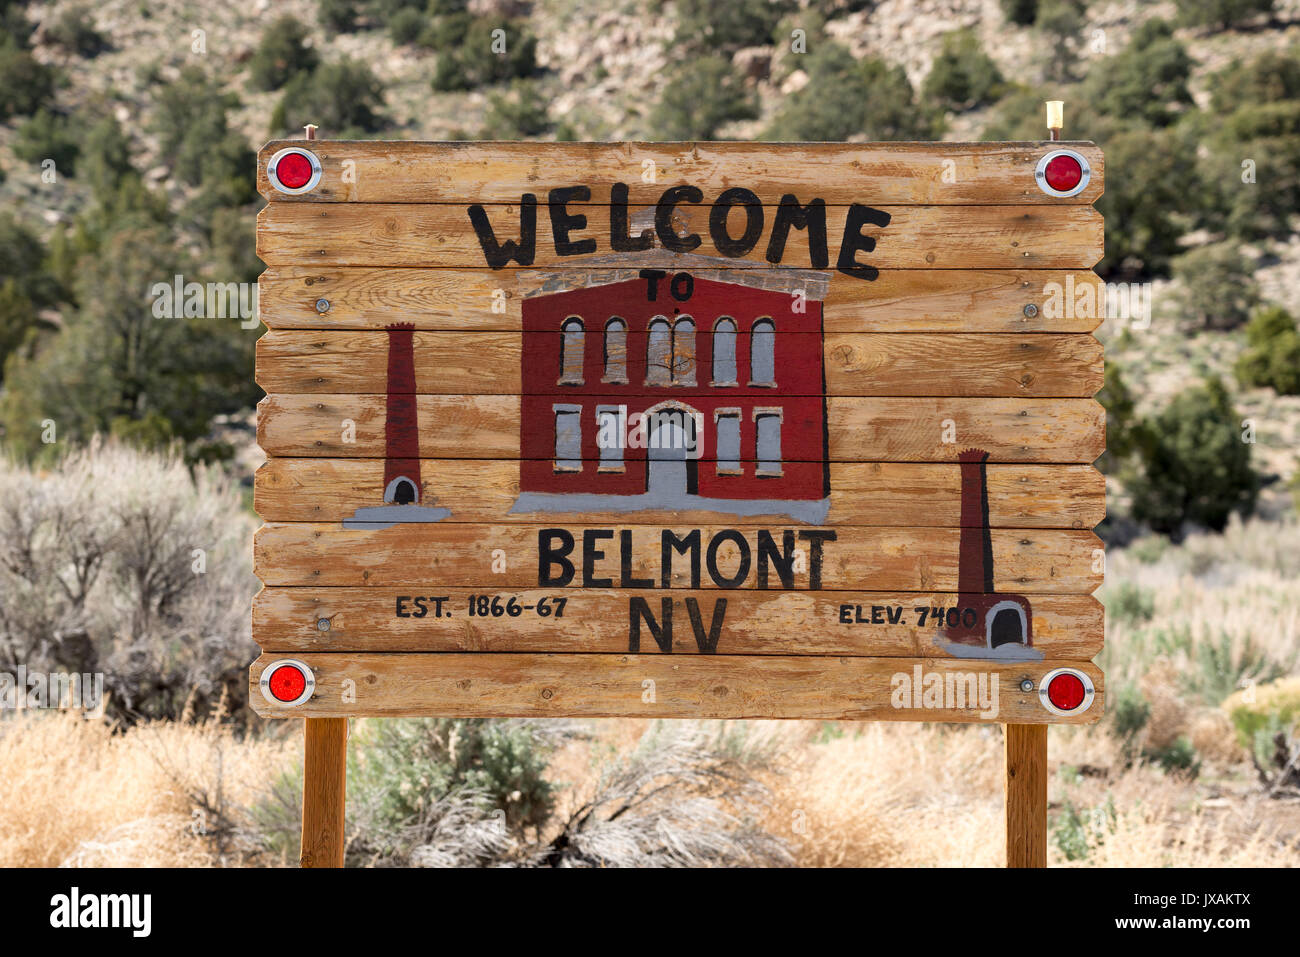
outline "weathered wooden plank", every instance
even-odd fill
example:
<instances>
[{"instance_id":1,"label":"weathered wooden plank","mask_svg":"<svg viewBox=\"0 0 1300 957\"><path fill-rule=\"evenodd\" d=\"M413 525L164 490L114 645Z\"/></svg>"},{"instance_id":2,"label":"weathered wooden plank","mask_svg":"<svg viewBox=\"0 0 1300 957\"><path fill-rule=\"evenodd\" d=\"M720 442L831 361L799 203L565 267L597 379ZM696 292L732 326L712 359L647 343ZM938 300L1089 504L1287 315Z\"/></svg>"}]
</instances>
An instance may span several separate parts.
<instances>
[{"instance_id":1,"label":"weathered wooden plank","mask_svg":"<svg viewBox=\"0 0 1300 957\"><path fill-rule=\"evenodd\" d=\"M890 217L887 226L868 225L848 232L876 240L871 252L859 252L854 262L877 268L945 268L1012 269L1054 267L1088 270L1103 254L1103 226L1100 214L1090 206L1070 206L904 206L878 207ZM488 263L464 208L450 205L323 203L272 203L258 214L257 256L269 265L433 266L478 267ZM528 267L584 268L602 264L589 256L559 256L544 221L537 230ZM709 206L680 205L673 216L678 237L703 237L696 254L717 255L709 236ZM587 226L570 234L573 241L595 240L594 256L610 255L610 207L593 205L583 208ZM778 266L827 269L810 250L809 231L791 230ZM836 268L844 238L849 207L826 207L829 268ZM491 224L498 241L520 238L521 211L517 204L492 207ZM733 260L767 265L769 217L765 231L750 251L731 259L717 258L720 268ZM512 258L507 268L519 266Z\"/></svg>"},{"instance_id":2,"label":"weathered wooden plank","mask_svg":"<svg viewBox=\"0 0 1300 957\"><path fill-rule=\"evenodd\" d=\"M768 533L780 550L787 528L804 555L803 569L792 574L794 590L957 591L960 528L841 527L833 530L776 525L766 530L743 526L724 536L727 526L566 525L562 530L539 524L488 525L436 522L398 525L378 530L344 529L337 524L267 523L254 536L255 572L265 585L298 586L410 585L429 588L473 586L500 588L550 587L571 572L568 587L610 587L634 579L651 583L636 587L755 588L764 571L771 588L781 587L780 577L760 557L760 537ZM994 591L1029 594L1088 594L1101 585L1100 539L1089 530L991 530ZM663 558L672 537L681 540L699 530L698 556L687 545Z\"/></svg>"},{"instance_id":3,"label":"weathered wooden plank","mask_svg":"<svg viewBox=\"0 0 1300 957\"><path fill-rule=\"evenodd\" d=\"M738 185L754 191L762 202L775 204L788 192L806 202L817 196L829 203L962 204L1091 204L1102 194L1104 174L1103 152L1090 143L908 143L860 144L648 143L352 142L273 140L259 152L258 189L269 200L285 203L327 202L508 203L531 191L544 200L547 189L583 184L626 183L632 203L654 204L666 189L690 184L711 192ZM1034 168L1044 153L1066 145L1084 155L1093 170L1088 187L1074 198L1055 199L1044 194L1034 182ZM323 166L321 183L309 193L289 196L272 188L265 173L267 162L279 149L291 146L310 148Z\"/></svg>"},{"instance_id":4,"label":"weathered wooden plank","mask_svg":"<svg viewBox=\"0 0 1300 957\"><path fill-rule=\"evenodd\" d=\"M788 347L793 356L807 353L794 339L811 336L822 338L826 394L844 396L931 396L936 394L999 397L1090 397L1101 389L1103 377L1102 346L1092 335L828 334L777 331L775 346L776 361L782 364ZM415 389L420 393L520 395L522 358L555 364L557 377L546 379L546 395L572 394L575 388L559 384L561 332L526 333L418 332L413 335ZM385 392L390 340L385 332L333 331L270 331L257 342L257 383L268 393L378 393ZM586 353L588 381L600 381L602 352L595 332ZM646 355L647 331L634 328L626 333L626 356ZM634 367L626 394L647 394ZM742 384L731 392L738 395L765 392ZM708 378L707 359L702 358L702 377Z\"/></svg>"},{"instance_id":5,"label":"weathered wooden plank","mask_svg":"<svg viewBox=\"0 0 1300 957\"><path fill-rule=\"evenodd\" d=\"M955 464L886 463L835 463L830 466L831 503L826 522L830 525L960 526L962 520L960 467ZM254 489L256 510L266 521L329 522L350 518L359 506L375 505L384 487L384 459L271 458L256 472ZM1105 479L1094 467L1082 465L992 465L987 467L988 523L993 527L1094 527L1105 518ZM536 521L538 513L511 512L520 493L519 464L515 461L427 459L420 462L420 500L451 510L449 521L479 523ZM780 515L731 516L685 508L673 511L653 510L620 517L620 521L661 525L676 522L727 522L740 525L782 522ZM554 513L550 517L572 519L580 513Z\"/></svg>"},{"instance_id":6,"label":"weathered wooden plank","mask_svg":"<svg viewBox=\"0 0 1300 957\"><path fill-rule=\"evenodd\" d=\"M316 675L316 695L293 709L270 706L255 689L262 669L278 656L262 655L250 669L254 709L266 717L405 716L520 717L776 718L1084 724L1097 720L1103 712L1104 688L1102 673L1089 662L1067 663L1090 677L1098 691L1096 701L1083 713L1064 717L1047 712L1035 690L1023 691L1019 683L1027 677L1036 687L1045 673L1062 662L995 662L951 659L674 656L654 655L398 654L313 654L303 657ZM913 694L911 684L919 678L922 688Z\"/></svg>"},{"instance_id":7,"label":"weathered wooden plank","mask_svg":"<svg viewBox=\"0 0 1300 957\"><path fill-rule=\"evenodd\" d=\"M890 269L870 283L832 272L823 308L824 328L827 333L878 332L882 333L1093 332L1103 319L1104 290L1100 279L1091 272L1054 270ZM542 287L546 280L532 270L451 269L284 265L268 268L259 279L260 319L271 329L380 329L397 320L421 330L520 331L522 300ZM579 281L596 286L628 276L627 269L589 268Z\"/></svg>"},{"instance_id":8,"label":"weathered wooden plank","mask_svg":"<svg viewBox=\"0 0 1300 957\"><path fill-rule=\"evenodd\" d=\"M680 624L672 633L672 652L690 654L702 652L685 610L685 599L696 600L705 626L710 624L719 592L668 590L657 596L645 591L568 589L499 591L493 586L486 589L440 588L416 590L387 587L271 587L262 590L253 602L253 626L263 650L270 652L486 652L629 653L629 597L644 596L658 618L662 596L672 598ZM964 607L955 594L852 592L777 592L737 590L727 594L723 621L712 653L720 655L831 655L895 657L949 657L954 653L939 633L947 609ZM1032 652L1046 659L1090 660L1102 649L1104 609L1094 597L1082 595L1043 595L1032 599ZM471 596L499 597L498 607L509 610L512 598L517 612L485 617L468 613ZM1024 648L1004 645L994 649L962 646L963 657L1025 658ZM650 635L643 635L638 650L655 654L659 647ZM924 624L917 608L927 608ZM937 617L931 609L946 609Z\"/></svg>"},{"instance_id":9,"label":"weathered wooden plank","mask_svg":"<svg viewBox=\"0 0 1300 957\"><path fill-rule=\"evenodd\" d=\"M1104 450L1105 409L1093 399L932 398L831 398L826 400L830 461L951 462L960 448L977 447L989 452L991 462L1092 463ZM371 458L385 456L385 395L272 394L259 403L258 442L270 455L351 458ZM521 399L517 396L419 396L418 401L420 453L431 458L506 459L520 457ZM821 423L794 421L792 416L787 429L821 428ZM600 398L617 405L617 395Z\"/></svg>"}]
</instances>

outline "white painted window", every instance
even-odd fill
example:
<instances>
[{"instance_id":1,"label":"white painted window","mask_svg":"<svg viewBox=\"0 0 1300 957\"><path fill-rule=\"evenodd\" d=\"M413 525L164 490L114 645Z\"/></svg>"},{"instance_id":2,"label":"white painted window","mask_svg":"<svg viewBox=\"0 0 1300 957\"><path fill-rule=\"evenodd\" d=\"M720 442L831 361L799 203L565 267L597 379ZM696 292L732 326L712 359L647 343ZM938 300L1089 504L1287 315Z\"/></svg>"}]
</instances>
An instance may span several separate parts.
<instances>
[{"instance_id":1,"label":"white painted window","mask_svg":"<svg viewBox=\"0 0 1300 957\"><path fill-rule=\"evenodd\" d=\"M554 467L556 471L582 471L581 405L557 405L553 406L555 422L555 450Z\"/></svg>"},{"instance_id":2,"label":"white painted window","mask_svg":"<svg viewBox=\"0 0 1300 957\"><path fill-rule=\"evenodd\" d=\"M626 384L628 381L626 365L626 355L627 325L621 318L613 317L606 323L604 335L604 373L602 381L607 383Z\"/></svg>"},{"instance_id":3,"label":"white painted window","mask_svg":"<svg viewBox=\"0 0 1300 957\"><path fill-rule=\"evenodd\" d=\"M570 316L561 326L561 373L559 384L579 385L583 383L583 372L585 332L581 319Z\"/></svg>"},{"instance_id":4,"label":"white painted window","mask_svg":"<svg viewBox=\"0 0 1300 957\"><path fill-rule=\"evenodd\" d=\"M780 411L756 410L755 415L756 430L757 466L756 472L760 475L782 475L781 426L781 416Z\"/></svg>"},{"instance_id":5,"label":"white painted window","mask_svg":"<svg viewBox=\"0 0 1300 957\"><path fill-rule=\"evenodd\" d=\"M752 327L751 338L751 362L750 385L775 386L775 333L773 320L764 318L756 321Z\"/></svg>"},{"instance_id":6,"label":"white painted window","mask_svg":"<svg viewBox=\"0 0 1300 957\"><path fill-rule=\"evenodd\" d=\"M712 386L733 386L737 384L736 352L736 324L731 318L722 317L715 326L713 333L712 360Z\"/></svg>"}]
</instances>

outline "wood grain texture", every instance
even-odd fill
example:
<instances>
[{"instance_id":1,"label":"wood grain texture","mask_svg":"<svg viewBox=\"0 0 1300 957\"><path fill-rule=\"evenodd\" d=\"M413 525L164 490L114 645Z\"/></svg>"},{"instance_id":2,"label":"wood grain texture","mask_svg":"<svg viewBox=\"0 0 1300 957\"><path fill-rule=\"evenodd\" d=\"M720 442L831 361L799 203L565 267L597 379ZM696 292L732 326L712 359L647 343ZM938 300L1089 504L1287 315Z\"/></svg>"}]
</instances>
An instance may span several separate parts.
<instances>
[{"instance_id":1,"label":"wood grain texture","mask_svg":"<svg viewBox=\"0 0 1300 957\"><path fill-rule=\"evenodd\" d=\"M1091 143L902 143L862 144L644 143L364 142L273 140L259 151L258 190L269 200L279 203L366 202L516 202L521 194L577 184L628 183L633 202L653 204L666 188L690 183L708 191L742 184L770 204L791 192L806 202L816 195L831 203L857 202L943 204L1027 203L1032 204L1091 204L1102 194L1104 179L1103 153ZM1034 168L1044 153L1065 146L1084 154L1093 170L1088 188L1075 197L1060 199L1047 196L1034 184ZM309 193L289 196L272 188L266 175L266 163L281 147L308 147L320 159L323 169L321 184ZM642 179L649 168L653 173L652 183Z\"/></svg>"},{"instance_id":2,"label":"wood grain texture","mask_svg":"<svg viewBox=\"0 0 1300 957\"><path fill-rule=\"evenodd\" d=\"M300 851L300 865L305 868L342 868L344 864L344 832L348 722L346 717L309 717L304 722L303 800ZM254 686L252 696L265 703L265 699Z\"/></svg>"},{"instance_id":3,"label":"wood grain texture","mask_svg":"<svg viewBox=\"0 0 1300 957\"><path fill-rule=\"evenodd\" d=\"M976 447L990 452L990 462L1093 463L1105 448L1105 409L1093 399L927 398L838 398L827 399L830 461L951 462L959 448ZM263 399L258 406L258 442L269 455L346 458L373 458L385 455L385 399L384 395L274 394ZM420 453L430 458L504 459L519 458L521 400L516 396L419 396Z\"/></svg>"},{"instance_id":4,"label":"wood grain texture","mask_svg":"<svg viewBox=\"0 0 1300 957\"><path fill-rule=\"evenodd\" d=\"M961 473L957 464L901 463L832 463L829 525L959 526L960 522ZM344 520L360 506L373 505L383 488L384 462L380 459L272 458L254 475L255 510L267 521L324 523ZM1081 465L992 465L987 468L989 521L993 527L1040 528L1056 527L1093 528L1105 518L1105 479L1094 467ZM542 516L510 512L519 494L519 467L516 461L427 460L422 460L420 499L451 510L450 522L531 522ZM621 524L671 524L675 522L728 523L739 525L772 525L786 520L779 516L730 516L708 511L649 511L618 517ZM550 513L548 520L580 518L578 514Z\"/></svg>"},{"instance_id":5,"label":"wood grain texture","mask_svg":"<svg viewBox=\"0 0 1300 957\"><path fill-rule=\"evenodd\" d=\"M441 523L399 525L380 530L346 530L335 524L267 523L254 534L254 572L266 585L282 586L407 585L434 588L460 586L498 589L539 587L539 533L552 525L486 525ZM958 585L959 528L869 528L852 526L835 529L837 540L824 543L820 588L829 590L954 591ZM1025 530L994 529L991 533L995 592L1031 594L1090 594L1103 582L1097 558L1103 544L1092 531L1059 529ZM593 577L621 581L619 529L627 528L631 537L630 575L664 587L717 587L703 566L698 583L692 582L690 560L682 554L673 555L668 578L662 564L662 530L651 526L566 525L577 541L572 555L577 570L570 587L583 587L583 541L585 528L614 528L614 536L598 542L604 556L591 562ZM740 560L737 545L728 541L719 546L715 562L723 577L737 574ZM713 537L728 526L678 526L670 528L680 539L694 528L701 532L701 554ZM809 557L807 569L794 575L795 590L809 589L814 561ZM739 588L755 588L758 562L753 561ZM753 557L757 552L757 529L741 527ZM811 556L811 547L800 537L799 543Z\"/></svg>"},{"instance_id":6,"label":"wood grain texture","mask_svg":"<svg viewBox=\"0 0 1300 957\"><path fill-rule=\"evenodd\" d=\"M671 656L663 655L372 654L305 654L304 660L315 671L317 695L291 710L268 705L259 693L253 696L255 710L266 717L305 716L623 717L672 718L788 718L837 720L996 721L1081 724L1096 721L1103 713L1103 682L1101 672L1090 663L1067 663L1092 677L1099 694L1085 713L1066 717L1050 714L1034 693L1019 690L1021 678L1037 679L1061 662L1000 663L946 659ZM957 707L955 693L943 708L893 707L893 684L912 677L917 666L926 674L952 675L954 690L960 676L985 677L986 689L996 676L998 702L995 715L981 717L979 707ZM254 684L274 655L263 655L253 664L249 675Z\"/></svg>"},{"instance_id":7,"label":"wood grain texture","mask_svg":"<svg viewBox=\"0 0 1300 957\"><path fill-rule=\"evenodd\" d=\"M1104 286L1092 272L1058 270L890 269L870 283L832 272L823 311L825 332L1091 333L1103 319ZM270 267L259 277L259 317L271 329L380 329L394 321L410 322L419 330L520 331L522 300L542 287L548 278L536 270L389 268L312 265L283 265ZM594 285L615 281L627 271L594 267L587 270L583 281ZM329 307L323 312L316 305L323 298Z\"/></svg>"},{"instance_id":8,"label":"wood grain texture","mask_svg":"<svg viewBox=\"0 0 1300 957\"><path fill-rule=\"evenodd\" d=\"M1091 335L832 334L823 337L826 395L882 396L1091 397L1102 387L1103 376L1102 345ZM257 342L257 382L267 393L379 393L385 390L388 356L387 333L350 331L270 331ZM423 394L521 394L520 372L525 352L540 361L561 355L561 332L545 333L421 332L414 333L416 391ZM790 339L820 334L778 331L775 346L778 363ZM627 333L628 349L638 340L638 354L645 352L646 331L633 329ZM547 394L572 394L574 389L550 379ZM646 394L634 375L633 384L623 390L628 394Z\"/></svg>"},{"instance_id":9,"label":"wood grain texture","mask_svg":"<svg viewBox=\"0 0 1300 957\"><path fill-rule=\"evenodd\" d=\"M1047 864L1047 724L1006 724L1005 729L1005 776L1006 866L1017 868L1045 868Z\"/></svg>"},{"instance_id":10,"label":"wood grain texture","mask_svg":"<svg viewBox=\"0 0 1300 957\"><path fill-rule=\"evenodd\" d=\"M253 627L264 652L477 652L628 653L629 596L643 596L658 615L661 597L670 597L682 619L685 598L695 598L707 624L720 597L726 598L725 618L714 654L723 655L811 655L893 657L949 657L934 624L921 625L915 608L961 608L960 598L952 593L808 592L733 591L721 597L717 591L670 590L661 592L582 589L523 589L499 592L492 589L440 588L427 592L445 598L438 616L434 603L425 598L423 617L413 598L427 591L387 587L271 587L261 590L253 603ZM1092 595L1047 595L1032 599L1033 648L1046 659L1090 660L1102 649L1103 608ZM531 605L533 610L487 618L466 614L470 595L503 595L502 607L514 596L520 609ZM701 652L688 621L673 632L672 653L693 654ZM547 609L554 609L556 596L566 598L561 616L535 614L539 601L550 599ZM883 609L903 608L901 621L890 624ZM641 652L656 653L659 647L648 635L640 643ZM997 650L962 649L996 658ZM876 607L887 620L870 622ZM842 621L847 606L850 622Z\"/></svg>"},{"instance_id":11,"label":"wood grain texture","mask_svg":"<svg viewBox=\"0 0 1300 957\"><path fill-rule=\"evenodd\" d=\"M977 269L1092 268L1104 254L1102 217L1090 206L880 206L892 218L886 227L864 227L860 234L877 240L871 253L860 253L857 261L881 269L972 268ZM257 256L269 265L481 267L487 264L464 207L449 205L320 203L271 203L258 214ZM545 210L541 210L533 267L587 268L591 257L558 255L550 239ZM679 237L695 233L704 238L698 252L711 254L707 205L679 205L673 221ZM596 238L596 255L610 254L610 207L594 205L583 208L588 225L572 239ZM805 269L813 266L807 231L791 231L780 266ZM516 205L493 206L492 223L498 239L519 238L520 211ZM826 208L831 267L836 264L848 208L836 206ZM752 250L734 260L766 265L766 231ZM720 269L733 260L718 258Z\"/></svg>"}]
</instances>

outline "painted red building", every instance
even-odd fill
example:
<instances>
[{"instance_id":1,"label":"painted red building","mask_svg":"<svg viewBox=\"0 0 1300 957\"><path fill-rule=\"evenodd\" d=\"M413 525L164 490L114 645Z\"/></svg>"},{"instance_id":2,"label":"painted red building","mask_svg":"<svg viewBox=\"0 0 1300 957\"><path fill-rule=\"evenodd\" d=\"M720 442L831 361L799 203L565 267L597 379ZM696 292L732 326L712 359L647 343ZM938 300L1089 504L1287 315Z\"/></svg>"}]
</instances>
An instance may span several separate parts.
<instances>
[{"instance_id":1,"label":"painted red building","mask_svg":"<svg viewBox=\"0 0 1300 957\"><path fill-rule=\"evenodd\" d=\"M769 269L707 269L695 272L649 271L608 283L533 295L523 301L523 333L520 497L514 511L633 511L645 508L696 508L742 514L784 514L813 523L824 520L829 498L829 483L822 317L825 282L817 272L802 276Z\"/></svg>"}]
</instances>

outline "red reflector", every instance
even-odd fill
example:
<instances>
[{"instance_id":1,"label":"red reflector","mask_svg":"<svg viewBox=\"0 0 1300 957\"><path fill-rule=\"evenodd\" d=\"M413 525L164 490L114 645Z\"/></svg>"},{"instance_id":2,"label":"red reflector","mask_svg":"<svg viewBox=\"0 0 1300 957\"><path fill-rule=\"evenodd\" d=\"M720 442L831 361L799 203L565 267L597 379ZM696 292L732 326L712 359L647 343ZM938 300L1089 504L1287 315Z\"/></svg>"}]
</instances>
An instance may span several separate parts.
<instances>
[{"instance_id":1,"label":"red reflector","mask_svg":"<svg viewBox=\"0 0 1300 957\"><path fill-rule=\"evenodd\" d=\"M290 152L281 157L275 168L275 176L284 187L291 189L297 189L306 185L311 179L313 171L311 162L308 157L299 152Z\"/></svg>"},{"instance_id":2,"label":"red reflector","mask_svg":"<svg viewBox=\"0 0 1300 957\"><path fill-rule=\"evenodd\" d=\"M1083 702L1085 694L1085 687L1083 682L1078 676L1068 673L1056 675L1050 682L1047 689L1048 698L1054 707L1062 711L1071 711L1077 709Z\"/></svg>"},{"instance_id":3,"label":"red reflector","mask_svg":"<svg viewBox=\"0 0 1300 957\"><path fill-rule=\"evenodd\" d=\"M299 698L303 693L306 687L306 676L296 667L292 665L282 665L275 670L268 679L268 687L272 696L282 702L292 702Z\"/></svg>"},{"instance_id":4,"label":"red reflector","mask_svg":"<svg viewBox=\"0 0 1300 957\"><path fill-rule=\"evenodd\" d=\"M1044 178L1048 186L1058 192L1068 192L1074 189L1080 183L1083 173L1081 165L1074 157L1067 155L1058 155L1049 161L1044 170Z\"/></svg>"}]
</instances>

